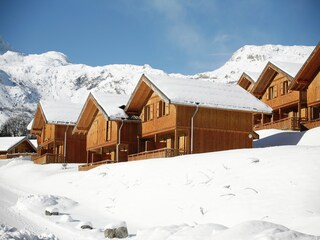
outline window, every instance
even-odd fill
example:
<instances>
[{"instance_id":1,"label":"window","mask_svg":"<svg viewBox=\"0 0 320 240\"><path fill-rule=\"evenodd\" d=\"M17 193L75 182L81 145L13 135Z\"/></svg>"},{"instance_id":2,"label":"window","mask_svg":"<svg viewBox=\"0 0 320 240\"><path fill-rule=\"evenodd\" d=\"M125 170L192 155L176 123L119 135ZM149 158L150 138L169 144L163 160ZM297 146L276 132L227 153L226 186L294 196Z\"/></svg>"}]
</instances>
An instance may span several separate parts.
<instances>
[{"instance_id":1,"label":"window","mask_svg":"<svg viewBox=\"0 0 320 240\"><path fill-rule=\"evenodd\" d=\"M288 81L284 81L283 83L282 81L281 88L281 94L283 95L288 93L288 84L289 86Z\"/></svg>"},{"instance_id":2,"label":"window","mask_svg":"<svg viewBox=\"0 0 320 240\"><path fill-rule=\"evenodd\" d=\"M111 121L107 121L106 124L106 129L107 127L106 132L106 141L110 141L111 139L111 132L112 122Z\"/></svg>"},{"instance_id":3,"label":"window","mask_svg":"<svg viewBox=\"0 0 320 240\"><path fill-rule=\"evenodd\" d=\"M267 99L269 100L273 99L277 97L277 85L276 85L269 87L267 91Z\"/></svg>"},{"instance_id":4,"label":"window","mask_svg":"<svg viewBox=\"0 0 320 240\"><path fill-rule=\"evenodd\" d=\"M274 98L274 87L272 86L273 87L269 87L267 94L267 99L269 100Z\"/></svg>"},{"instance_id":5,"label":"window","mask_svg":"<svg viewBox=\"0 0 320 240\"><path fill-rule=\"evenodd\" d=\"M145 121L143 122L149 121L153 119L153 104L149 104L151 105L146 105L143 110L140 117L141 117L142 121Z\"/></svg>"},{"instance_id":6,"label":"window","mask_svg":"<svg viewBox=\"0 0 320 240\"><path fill-rule=\"evenodd\" d=\"M184 135L180 136L179 135L178 141L178 145L180 146L178 146L180 154L181 153L185 153L186 147L186 136Z\"/></svg>"},{"instance_id":7,"label":"window","mask_svg":"<svg viewBox=\"0 0 320 240\"><path fill-rule=\"evenodd\" d=\"M168 104L163 101L159 101L158 103L157 101L157 116L158 118L164 116L165 116L169 114L169 104Z\"/></svg>"}]
</instances>

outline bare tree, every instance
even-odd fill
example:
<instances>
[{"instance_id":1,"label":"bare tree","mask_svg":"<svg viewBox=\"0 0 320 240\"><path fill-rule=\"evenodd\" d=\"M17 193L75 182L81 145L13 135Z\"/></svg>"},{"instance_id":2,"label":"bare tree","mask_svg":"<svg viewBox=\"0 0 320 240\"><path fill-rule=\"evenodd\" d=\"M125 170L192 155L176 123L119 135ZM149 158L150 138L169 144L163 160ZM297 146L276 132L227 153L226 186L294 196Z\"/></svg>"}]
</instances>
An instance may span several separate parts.
<instances>
[{"instance_id":1,"label":"bare tree","mask_svg":"<svg viewBox=\"0 0 320 240\"><path fill-rule=\"evenodd\" d=\"M13 117L9 119L1 126L0 131L0 136L25 136L28 134L27 130L27 126L29 123L31 119L30 118L27 114L20 114L20 115Z\"/></svg>"}]
</instances>

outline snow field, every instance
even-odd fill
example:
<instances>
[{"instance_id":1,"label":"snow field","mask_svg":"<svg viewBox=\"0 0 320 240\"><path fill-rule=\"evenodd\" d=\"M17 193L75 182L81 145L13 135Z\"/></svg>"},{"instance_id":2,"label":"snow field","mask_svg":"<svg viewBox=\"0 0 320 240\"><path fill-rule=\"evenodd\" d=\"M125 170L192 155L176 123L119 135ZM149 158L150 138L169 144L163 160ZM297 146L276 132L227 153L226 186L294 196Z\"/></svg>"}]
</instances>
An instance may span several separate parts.
<instances>
[{"instance_id":1,"label":"snow field","mask_svg":"<svg viewBox=\"0 0 320 240\"><path fill-rule=\"evenodd\" d=\"M132 239L154 240L241 239L320 239L312 234L320 236L320 161L320 146L313 146L309 144L319 142L318 128L305 133L299 137L298 145L236 150L182 156L174 158L148 160L106 165L84 172L77 172L77 164L69 164L65 170L59 164L36 165L31 162L19 159L0 161L0 187L5 187L18 195L18 200L12 207L16 212L44 226L59 239L104 239L103 232L106 225L117 225L120 221L125 221ZM59 208L60 216L45 216L44 212L47 207ZM271 141L279 132L270 130L264 134L259 133L262 141L267 138ZM91 222L94 230L84 230L79 228L79 223ZM292 136L282 138L289 142Z\"/></svg>"}]
</instances>

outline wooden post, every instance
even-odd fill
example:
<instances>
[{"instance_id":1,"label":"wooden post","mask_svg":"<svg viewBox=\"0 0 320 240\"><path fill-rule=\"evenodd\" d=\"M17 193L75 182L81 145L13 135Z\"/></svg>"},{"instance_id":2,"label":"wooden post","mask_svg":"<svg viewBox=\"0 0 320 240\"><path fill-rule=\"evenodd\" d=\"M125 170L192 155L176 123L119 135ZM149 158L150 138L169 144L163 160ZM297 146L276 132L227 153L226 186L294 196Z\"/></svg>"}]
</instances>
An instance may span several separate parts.
<instances>
[{"instance_id":1,"label":"wooden post","mask_svg":"<svg viewBox=\"0 0 320 240\"><path fill-rule=\"evenodd\" d=\"M300 119L301 117L301 103L299 100L298 105L298 118ZM300 121L300 120L299 120L299 121Z\"/></svg>"},{"instance_id":2,"label":"wooden post","mask_svg":"<svg viewBox=\"0 0 320 240\"><path fill-rule=\"evenodd\" d=\"M178 150L179 150L178 145L178 134L177 129L175 129L174 134L174 148Z\"/></svg>"},{"instance_id":3,"label":"wooden post","mask_svg":"<svg viewBox=\"0 0 320 240\"><path fill-rule=\"evenodd\" d=\"M90 151L87 151L87 164L88 166L89 162Z\"/></svg>"},{"instance_id":4,"label":"wooden post","mask_svg":"<svg viewBox=\"0 0 320 240\"><path fill-rule=\"evenodd\" d=\"M264 114L262 112L261 117L261 123L263 127L264 124Z\"/></svg>"},{"instance_id":5,"label":"wooden post","mask_svg":"<svg viewBox=\"0 0 320 240\"><path fill-rule=\"evenodd\" d=\"M279 120L282 119L282 111L280 107L279 110Z\"/></svg>"}]
</instances>

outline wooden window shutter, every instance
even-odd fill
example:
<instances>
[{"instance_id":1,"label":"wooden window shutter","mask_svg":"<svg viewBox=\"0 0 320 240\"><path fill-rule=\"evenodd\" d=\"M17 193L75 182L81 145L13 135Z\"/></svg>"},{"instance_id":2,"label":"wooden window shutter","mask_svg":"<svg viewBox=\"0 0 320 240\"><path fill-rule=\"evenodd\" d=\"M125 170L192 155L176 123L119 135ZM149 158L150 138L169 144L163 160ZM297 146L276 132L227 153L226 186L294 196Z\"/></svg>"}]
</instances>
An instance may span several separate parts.
<instances>
[{"instance_id":1,"label":"wooden window shutter","mask_svg":"<svg viewBox=\"0 0 320 240\"><path fill-rule=\"evenodd\" d=\"M140 115L141 121L145 122L143 121L145 121L144 116L145 106L142 110L142 111Z\"/></svg>"},{"instance_id":2,"label":"wooden window shutter","mask_svg":"<svg viewBox=\"0 0 320 240\"><path fill-rule=\"evenodd\" d=\"M157 118L161 117L160 116L160 105L161 101L159 101L158 103L157 101L156 110Z\"/></svg>"},{"instance_id":3,"label":"wooden window shutter","mask_svg":"<svg viewBox=\"0 0 320 240\"><path fill-rule=\"evenodd\" d=\"M111 139L111 132L112 122L111 121L107 121L107 140L110 141Z\"/></svg>"},{"instance_id":4,"label":"wooden window shutter","mask_svg":"<svg viewBox=\"0 0 320 240\"><path fill-rule=\"evenodd\" d=\"M150 107L150 115L149 119L152 120L154 115L153 116L154 112L153 104L151 104Z\"/></svg>"},{"instance_id":5,"label":"wooden window shutter","mask_svg":"<svg viewBox=\"0 0 320 240\"><path fill-rule=\"evenodd\" d=\"M165 115L169 115L170 111L170 107L169 103L165 103Z\"/></svg>"},{"instance_id":6,"label":"wooden window shutter","mask_svg":"<svg viewBox=\"0 0 320 240\"><path fill-rule=\"evenodd\" d=\"M283 95L285 94L285 92L284 88L285 82L282 82L280 85L280 94Z\"/></svg>"},{"instance_id":7,"label":"wooden window shutter","mask_svg":"<svg viewBox=\"0 0 320 240\"><path fill-rule=\"evenodd\" d=\"M273 91L274 89L274 98L276 98L278 96L277 85L275 85Z\"/></svg>"},{"instance_id":8,"label":"wooden window shutter","mask_svg":"<svg viewBox=\"0 0 320 240\"><path fill-rule=\"evenodd\" d=\"M269 95L270 89L269 87L266 92L266 97L268 101L270 98L270 93Z\"/></svg>"}]
</instances>

